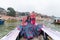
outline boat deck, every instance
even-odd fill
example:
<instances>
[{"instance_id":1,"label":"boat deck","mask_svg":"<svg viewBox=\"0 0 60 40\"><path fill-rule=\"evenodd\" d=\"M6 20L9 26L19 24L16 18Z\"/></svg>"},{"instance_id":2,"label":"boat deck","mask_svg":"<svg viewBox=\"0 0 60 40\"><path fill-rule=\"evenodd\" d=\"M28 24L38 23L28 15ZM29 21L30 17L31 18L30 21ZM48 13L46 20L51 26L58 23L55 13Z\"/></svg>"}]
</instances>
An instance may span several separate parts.
<instances>
[{"instance_id":1,"label":"boat deck","mask_svg":"<svg viewBox=\"0 0 60 40\"><path fill-rule=\"evenodd\" d=\"M32 39L30 40L43 40L43 36L41 34L39 37L35 37ZM26 40L28 39L22 38L19 40Z\"/></svg>"}]
</instances>

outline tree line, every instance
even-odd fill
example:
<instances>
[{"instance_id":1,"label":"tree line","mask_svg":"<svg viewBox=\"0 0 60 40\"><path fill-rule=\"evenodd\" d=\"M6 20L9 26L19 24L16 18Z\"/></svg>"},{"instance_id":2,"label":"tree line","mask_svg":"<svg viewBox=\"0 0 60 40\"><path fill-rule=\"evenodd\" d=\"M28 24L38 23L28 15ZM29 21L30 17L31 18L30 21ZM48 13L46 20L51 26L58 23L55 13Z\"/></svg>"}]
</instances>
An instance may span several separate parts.
<instances>
[{"instance_id":1,"label":"tree line","mask_svg":"<svg viewBox=\"0 0 60 40\"><path fill-rule=\"evenodd\" d=\"M7 11L7 16L11 16L15 17L16 15L16 10L15 12L14 8L10 7L8 7L6 13ZM0 8L0 13L4 11L2 10L6 10L4 8Z\"/></svg>"},{"instance_id":2,"label":"tree line","mask_svg":"<svg viewBox=\"0 0 60 40\"><path fill-rule=\"evenodd\" d=\"M7 14L8 16L12 16L15 17L16 16L16 12L13 8L9 7L8 9L7 7Z\"/></svg>"}]
</instances>

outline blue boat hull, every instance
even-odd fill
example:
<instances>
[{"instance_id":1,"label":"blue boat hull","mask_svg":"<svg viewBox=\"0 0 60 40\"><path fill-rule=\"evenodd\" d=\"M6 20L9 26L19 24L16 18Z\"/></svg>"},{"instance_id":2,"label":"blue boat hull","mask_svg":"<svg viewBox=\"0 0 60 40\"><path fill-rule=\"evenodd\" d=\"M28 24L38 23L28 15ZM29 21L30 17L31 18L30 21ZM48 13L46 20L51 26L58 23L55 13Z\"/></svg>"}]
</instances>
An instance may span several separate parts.
<instances>
[{"instance_id":1,"label":"blue boat hull","mask_svg":"<svg viewBox=\"0 0 60 40\"><path fill-rule=\"evenodd\" d=\"M4 20L0 20L0 25L3 24L4 24Z\"/></svg>"}]
</instances>

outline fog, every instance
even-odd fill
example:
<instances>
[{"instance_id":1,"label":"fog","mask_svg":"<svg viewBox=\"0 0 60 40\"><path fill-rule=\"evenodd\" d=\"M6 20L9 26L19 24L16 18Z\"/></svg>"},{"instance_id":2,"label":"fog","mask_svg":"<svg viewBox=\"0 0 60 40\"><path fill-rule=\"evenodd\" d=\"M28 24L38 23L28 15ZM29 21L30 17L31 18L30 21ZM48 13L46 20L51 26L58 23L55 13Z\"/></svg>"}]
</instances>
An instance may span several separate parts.
<instances>
[{"instance_id":1,"label":"fog","mask_svg":"<svg viewBox=\"0 0 60 40\"><path fill-rule=\"evenodd\" d=\"M53 15L57 17L60 17L60 0L0 0L0 7L4 8L5 9L9 8L7 7L12 7L13 8L17 11L24 12L29 12L33 11L43 14L51 16Z\"/></svg>"}]
</instances>

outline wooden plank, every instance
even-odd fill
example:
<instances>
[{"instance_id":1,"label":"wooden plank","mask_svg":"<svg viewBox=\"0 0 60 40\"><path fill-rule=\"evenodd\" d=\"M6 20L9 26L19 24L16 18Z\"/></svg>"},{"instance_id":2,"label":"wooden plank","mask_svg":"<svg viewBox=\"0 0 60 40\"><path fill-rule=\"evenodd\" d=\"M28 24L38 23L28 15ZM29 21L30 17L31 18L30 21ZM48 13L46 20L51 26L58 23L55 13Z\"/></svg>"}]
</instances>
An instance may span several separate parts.
<instances>
[{"instance_id":1,"label":"wooden plank","mask_svg":"<svg viewBox=\"0 0 60 40\"><path fill-rule=\"evenodd\" d=\"M18 35L20 31L16 29L15 29L10 32L5 36L1 39L0 40L16 40L16 38Z\"/></svg>"},{"instance_id":2,"label":"wooden plank","mask_svg":"<svg viewBox=\"0 0 60 40\"><path fill-rule=\"evenodd\" d=\"M41 29L46 33L54 40L59 40L60 38L60 32L57 32L49 28L45 27Z\"/></svg>"}]
</instances>

